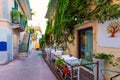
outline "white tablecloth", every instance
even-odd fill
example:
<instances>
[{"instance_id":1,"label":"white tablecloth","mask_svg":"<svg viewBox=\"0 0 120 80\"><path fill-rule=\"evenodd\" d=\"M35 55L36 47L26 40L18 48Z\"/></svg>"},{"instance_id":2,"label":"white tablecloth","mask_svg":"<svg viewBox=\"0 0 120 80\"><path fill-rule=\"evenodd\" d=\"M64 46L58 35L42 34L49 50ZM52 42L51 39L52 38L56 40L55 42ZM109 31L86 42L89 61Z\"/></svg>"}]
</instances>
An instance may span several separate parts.
<instances>
[{"instance_id":1,"label":"white tablecloth","mask_svg":"<svg viewBox=\"0 0 120 80\"><path fill-rule=\"evenodd\" d=\"M74 65L75 64L80 64L81 62L81 60L73 56L70 57L69 55L62 55L62 59L63 59L70 64Z\"/></svg>"},{"instance_id":2,"label":"white tablecloth","mask_svg":"<svg viewBox=\"0 0 120 80\"><path fill-rule=\"evenodd\" d=\"M50 54L51 48L45 48L45 50L48 54L49 52Z\"/></svg>"},{"instance_id":3,"label":"white tablecloth","mask_svg":"<svg viewBox=\"0 0 120 80\"><path fill-rule=\"evenodd\" d=\"M68 63L72 65L81 64L81 59L79 59L73 56L70 57L69 55L62 55L62 59L63 59ZM76 69L78 74L77 73L77 77L78 79L76 80L80 80L80 75L79 77L80 73L80 67L75 67L72 69ZM71 71L71 68L68 64L68 67ZM72 76L72 73L71 74Z\"/></svg>"},{"instance_id":4,"label":"white tablecloth","mask_svg":"<svg viewBox=\"0 0 120 80\"><path fill-rule=\"evenodd\" d=\"M55 55L62 55L63 51L62 50L58 50L54 51L56 50L51 50L51 53Z\"/></svg>"}]
</instances>

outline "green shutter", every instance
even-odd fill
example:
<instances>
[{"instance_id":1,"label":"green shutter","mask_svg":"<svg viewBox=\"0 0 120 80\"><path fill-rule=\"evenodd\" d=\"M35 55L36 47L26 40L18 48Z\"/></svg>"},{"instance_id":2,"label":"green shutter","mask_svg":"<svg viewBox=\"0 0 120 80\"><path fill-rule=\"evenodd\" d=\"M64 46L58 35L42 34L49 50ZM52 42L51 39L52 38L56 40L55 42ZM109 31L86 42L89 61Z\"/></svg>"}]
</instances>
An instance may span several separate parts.
<instances>
[{"instance_id":1,"label":"green shutter","mask_svg":"<svg viewBox=\"0 0 120 80\"><path fill-rule=\"evenodd\" d=\"M11 9L13 10L18 10L18 4L16 0L14 0L14 8Z\"/></svg>"}]
</instances>

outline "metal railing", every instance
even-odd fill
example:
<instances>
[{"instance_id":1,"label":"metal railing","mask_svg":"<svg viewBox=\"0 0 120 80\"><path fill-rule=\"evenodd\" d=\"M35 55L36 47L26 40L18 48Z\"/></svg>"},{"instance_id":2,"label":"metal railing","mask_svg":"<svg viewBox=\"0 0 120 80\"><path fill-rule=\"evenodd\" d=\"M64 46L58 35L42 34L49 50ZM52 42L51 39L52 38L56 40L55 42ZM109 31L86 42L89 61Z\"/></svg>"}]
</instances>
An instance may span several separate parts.
<instances>
[{"instance_id":1,"label":"metal railing","mask_svg":"<svg viewBox=\"0 0 120 80\"><path fill-rule=\"evenodd\" d=\"M16 24L20 26L21 29L22 27L25 31L25 28L27 24L27 19L25 15L23 14L21 14L21 12L17 10L13 9L15 10L11 10L11 19L13 24ZM16 28L18 28L17 26Z\"/></svg>"},{"instance_id":2,"label":"metal railing","mask_svg":"<svg viewBox=\"0 0 120 80\"><path fill-rule=\"evenodd\" d=\"M110 80L112 80L117 77L120 76L120 71L107 69L103 68L102 70L101 68L101 73L104 79L105 80L106 80L105 76L104 76L103 72L108 72L115 73L117 74L111 77L110 76Z\"/></svg>"},{"instance_id":3,"label":"metal railing","mask_svg":"<svg viewBox=\"0 0 120 80\"><path fill-rule=\"evenodd\" d=\"M80 78L80 79L81 80L82 80L80 77L80 74L78 79L77 77L77 79L73 76L76 74L76 70L73 68L80 67L78 68L85 67L87 65L92 65L90 64L95 65L96 65L96 69L97 73L96 76L96 80L99 80L99 64L98 63L100 62L93 62L85 64L80 64L72 65L69 63L65 61L63 63L70 67L70 69L69 73L65 74L62 73L62 72L55 64L56 59L59 59L59 57L55 55L50 52L48 53L44 53L45 56L44 57L49 66L55 74L55 75L59 76L60 80L75 80L73 79L78 80ZM83 73L79 73L81 74ZM91 80L93 80L92 78ZM94 67L93 66L93 68L94 68ZM92 70L92 72L93 72L93 71ZM71 72L71 73L70 74L70 72ZM86 77L87 77L87 76L86 75Z\"/></svg>"},{"instance_id":4,"label":"metal railing","mask_svg":"<svg viewBox=\"0 0 120 80\"><path fill-rule=\"evenodd\" d=\"M19 45L19 52L26 52L27 48L27 44L22 43L20 44Z\"/></svg>"}]
</instances>

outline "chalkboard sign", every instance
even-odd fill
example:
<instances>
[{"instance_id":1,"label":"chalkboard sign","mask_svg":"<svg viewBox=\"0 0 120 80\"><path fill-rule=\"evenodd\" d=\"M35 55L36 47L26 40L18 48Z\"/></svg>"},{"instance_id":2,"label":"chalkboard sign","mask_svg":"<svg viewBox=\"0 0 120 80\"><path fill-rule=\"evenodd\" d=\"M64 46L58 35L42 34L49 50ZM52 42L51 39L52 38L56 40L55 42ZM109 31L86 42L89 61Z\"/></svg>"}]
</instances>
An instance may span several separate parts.
<instances>
[{"instance_id":1,"label":"chalkboard sign","mask_svg":"<svg viewBox=\"0 0 120 80\"><path fill-rule=\"evenodd\" d=\"M0 44L0 51L7 51L7 42L1 41Z\"/></svg>"}]
</instances>

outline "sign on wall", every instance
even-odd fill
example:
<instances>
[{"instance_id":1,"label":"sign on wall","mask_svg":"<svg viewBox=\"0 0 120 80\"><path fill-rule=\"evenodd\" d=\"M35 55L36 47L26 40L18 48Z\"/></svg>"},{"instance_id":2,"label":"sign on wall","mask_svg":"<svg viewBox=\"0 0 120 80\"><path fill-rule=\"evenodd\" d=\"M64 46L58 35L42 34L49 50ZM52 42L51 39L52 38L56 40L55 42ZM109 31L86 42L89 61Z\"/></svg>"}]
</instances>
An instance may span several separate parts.
<instances>
[{"instance_id":1,"label":"sign on wall","mask_svg":"<svg viewBox=\"0 0 120 80\"><path fill-rule=\"evenodd\" d=\"M0 51L7 51L7 42L3 41L1 41L0 44Z\"/></svg>"},{"instance_id":2,"label":"sign on wall","mask_svg":"<svg viewBox=\"0 0 120 80\"><path fill-rule=\"evenodd\" d=\"M109 25L107 27L107 32L110 33L110 37L115 37L116 35L115 34L119 32L120 32L120 21L116 21L109 23Z\"/></svg>"},{"instance_id":3,"label":"sign on wall","mask_svg":"<svg viewBox=\"0 0 120 80\"><path fill-rule=\"evenodd\" d=\"M98 42L98 46L109 47L116 48L120 48L120 20L110 20L112 21L107 21L103 23L99 23L98 26L98 34L97 38Z\"/></svg>"}]
</instances>

